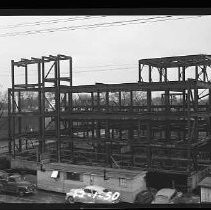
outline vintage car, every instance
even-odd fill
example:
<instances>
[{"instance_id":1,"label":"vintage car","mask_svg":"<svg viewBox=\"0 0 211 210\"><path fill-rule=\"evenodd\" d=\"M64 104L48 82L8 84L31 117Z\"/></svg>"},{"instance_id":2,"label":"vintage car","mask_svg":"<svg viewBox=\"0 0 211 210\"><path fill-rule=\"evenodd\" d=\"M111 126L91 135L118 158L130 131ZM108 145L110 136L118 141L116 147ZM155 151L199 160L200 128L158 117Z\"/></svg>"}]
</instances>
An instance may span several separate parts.
<instances>
[{"instance_id":1,"label":"vintage car","mask_svg":"<svg viewBox=\"0 0 211 210\"><path fill-rule=\"evenodd\" d=\"M175 200L182 196L183 194L182 192L178 192L176 189L164 188L160 190L156 193L155 198L152 202L152 204L173 204Z\"/></svg>"},{"instance_id":2,"label":"vintage car","mask_svg":"<svg viewBox=\"0 0 211 210\"><path fill-rule=\"evenodd\" d=\"M149 188L147 189L142 191L137 194L135 199L134 202L134 203L147 204L152 204L150 203L154 200L157 190L153 188Z\"/></svg>"},{"instance_id":3,"label":"vintage car","mask_svg":"<svg viewBox=\"0 0 211 210\"><path fill-rule=\"evenodd\" d=\"M0 170L0 180L5 179L9 176L9 173L5 172L7 171Z\"/></svg>"},{"instance_id":4,"label":"vintage car","mask_svg":"<svg viewBox=\"0 0 211 210\"><path fill-rule=\"evenodd\" d=\"M22 196L25 194L33 193L36 192L36 185L33 184L28 181L26 181L24 177L23 178L20 174L16 174L10 175L10 174L6 172L0 171L0 192L5 192L16 193Z\"/></svg>"},{"instance_id":5,"label":"vintage car","mask_svg":"<svg viewBox=\"0 0 211 210\"><path fill-rule=\"evenodd\" d=\"M114 192L114 193L104 187L93 185L78 189L71 189L70 192L66 193L66 196L65 201L68 203L109 203L116 203L120 202L120 193L118 192Z\"/></svg>"}]
</instances>

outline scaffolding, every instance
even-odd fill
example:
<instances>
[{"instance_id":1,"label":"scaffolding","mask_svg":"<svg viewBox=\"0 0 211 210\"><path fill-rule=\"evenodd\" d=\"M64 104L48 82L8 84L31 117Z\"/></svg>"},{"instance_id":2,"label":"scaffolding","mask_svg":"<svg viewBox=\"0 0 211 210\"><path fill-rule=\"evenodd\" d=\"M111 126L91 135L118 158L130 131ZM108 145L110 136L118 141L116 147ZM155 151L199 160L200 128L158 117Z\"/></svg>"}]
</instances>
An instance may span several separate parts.
<instances>
[{"instance_id":1,"label":"scaffolding","mask_svg":"<svg viewBox=\"0 0 211 210\"><path fill-rule=\"evenodd\" d=\"M9 142L9 152L14 157L33 153L32 159L36 157L36 161L40 162L45 154L51 161L98 166L138 169L179 174L187 174L199 170L201 166L210 163L210 152L206 150L210 143L211 127L211 86L210 79L211 55L194 55L147 59L139 59L139 81L134 83L109 84L97 83L93 85L86 85L72 86L72 60L71 56L58 55L39 58L23 59L17 62L11 61L12 79L12 88L8 89ZM36 92L38 96L38 107L31 111L22 109L22 98L25 92ZM28 81L28 65L35 65L38 78L38 82L31 85ZM25 117L38 119L36 130L26 130L23 125ZM15 83L15 69L24 68L25 82L20 84ZM62 76L61 62L68 61L68 75ZM80 103L73 97L82 94L88 95L87 100ZM28 142L37 142L33 150L23 151L23 148L28 148ZM54 97L54 104L47 99L49 94ZM152 100L157 97L158 101Z\"/></svg>"}]
</instances>

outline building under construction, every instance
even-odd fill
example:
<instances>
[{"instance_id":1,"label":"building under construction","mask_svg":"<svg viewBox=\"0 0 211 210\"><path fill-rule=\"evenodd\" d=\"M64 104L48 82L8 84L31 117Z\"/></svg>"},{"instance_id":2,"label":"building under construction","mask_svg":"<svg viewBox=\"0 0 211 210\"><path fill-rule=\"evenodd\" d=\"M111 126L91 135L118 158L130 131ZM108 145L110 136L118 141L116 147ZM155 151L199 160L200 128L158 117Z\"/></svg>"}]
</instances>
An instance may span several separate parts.
<instances>
[{"instance_id":1,"label":"building under construction","mask_svg":"<svg viewBox=\"0 0 211 210\"><path fill-rule=\"evenodd\" d=\"M97 83L93 85L86 85L72 86L72 57L63 55L51 56L39 58L23 59L11 62L12 86L8 91L9 141L9 151L13 159L20 158L39 162L47 158L52 162L57 162L84 165L131 169L143 169L148 171L153 184L153 173L159 183L159 174L164 174L169 177L174 177L176 186L188 186L190 175L204 170L210 164L211 156L209 148L211 137L211 55L193 55L146 59L139 60L139 75L138 82L132 83L110 84ZM32 109L23 108L22 100L25 93L34 92L38 100L38 105ZM24 80L18 84L15 80L17 71L24 71ZM33 119L37 126L27 129L24 124L28 118ZM88 99L82 103L76 103L76 97L81 94L86 95ZM33 78L37 77L35 83L30 83L30 74ZM33 66L33 76L30 71L30 66ZM29 142L37 146L31 148ZM54 98L53 104L49 97ZM183 177L176 180L176 176ZM63 75L63 70L68 71ZM125 100L126 95L128 100Z\"/></svg>"}]
</instances>

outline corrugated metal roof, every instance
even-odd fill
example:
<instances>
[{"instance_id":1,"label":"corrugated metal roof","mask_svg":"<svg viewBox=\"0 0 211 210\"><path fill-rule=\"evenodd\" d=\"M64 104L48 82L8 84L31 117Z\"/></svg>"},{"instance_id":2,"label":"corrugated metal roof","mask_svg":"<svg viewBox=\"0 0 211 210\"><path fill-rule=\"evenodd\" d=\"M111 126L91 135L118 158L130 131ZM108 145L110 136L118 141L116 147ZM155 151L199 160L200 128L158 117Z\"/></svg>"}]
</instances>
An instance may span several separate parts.
<instances>
[{"instance_id":1,"label":"corrugated metal roof","mask_svg":"<svg viewBox=\"0 0 211 210\"><path fill-rule=\"evenodd\" d=\"M207 177L201 181L198 185L202 187L204 187L211 188L211 177Z\"/></svg>"}]
</instances>

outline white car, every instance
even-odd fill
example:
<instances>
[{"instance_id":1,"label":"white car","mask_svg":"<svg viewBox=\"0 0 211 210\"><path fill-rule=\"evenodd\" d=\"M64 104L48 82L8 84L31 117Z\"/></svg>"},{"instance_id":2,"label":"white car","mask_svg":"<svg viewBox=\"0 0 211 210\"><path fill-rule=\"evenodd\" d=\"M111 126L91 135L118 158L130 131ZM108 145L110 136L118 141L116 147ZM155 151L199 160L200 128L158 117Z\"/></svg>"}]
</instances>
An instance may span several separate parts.
<instances>
[{"instance_id":1,"label":"white car","mask_svg":"<svg viewBox=\"0 0 211 210\"><path fill-rule=\"evenodd\" d=\"M120 193L118 192L113 192L103 187L94 185L90 185L92 186L87 186L83 188L77 189L71 189L70 192L66 193L65 201L68 203L73 203L77 202L84 203L118 203L120 200Z\"/></svg>"},{"instance_id":2,"label":"white car","mask_svg":"<svg viewBox=\"0 0 211 210\"><path fill-rule=\"evenodd\" d=\"M160 190L156 193L155 198L152 202L152 204L173 204L175 200L182 196L183 194L182 192L178 192L176 189L164 188Z\"/></svg>"}]
</instances>

